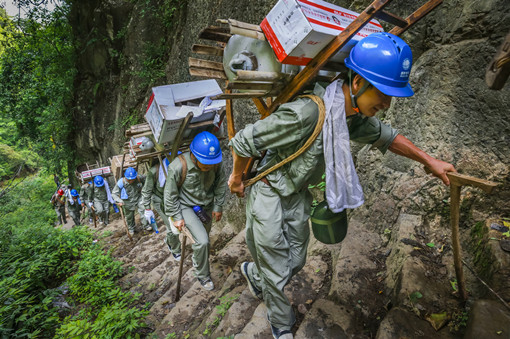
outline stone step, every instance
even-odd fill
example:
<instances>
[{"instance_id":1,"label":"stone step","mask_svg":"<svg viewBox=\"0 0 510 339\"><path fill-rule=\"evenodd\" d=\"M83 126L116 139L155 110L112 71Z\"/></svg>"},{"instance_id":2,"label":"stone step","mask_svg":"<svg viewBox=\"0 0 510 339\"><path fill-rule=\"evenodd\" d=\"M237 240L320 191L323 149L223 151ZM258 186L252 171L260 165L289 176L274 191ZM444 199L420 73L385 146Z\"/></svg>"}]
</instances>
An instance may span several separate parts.
<instances>
[{"instance_id":1,"label":"stone step","mask_svg":"<svg viewBox=\"0 0 510 339\"><path fill-rule=\"evenodd\" d=\"M346 334L346 331L352 327L355 313L342 306L336 305L333 301L322 299L317 299L313 304L311 309L306 314L304 319L295 335L295 339L305 339L312 338L323 339L336 338L340 339L349 338L370 338L361 333L354 336Z\"/></svg>"},{"instance_id":2,"label":"stone step","mask_svg":"<svg viewBox=\"0 0 510 339\"><path fill-rule=\"evenodd\" d=\"M307 258L307 262L301 271L295 276L291 280L285 288L285 293L291 303L297 311L296 318L299 319L308 313L314 302L318 298L324 297L327 293L325 286L326 282L330 277L327 263L320 255L314 255ZM251 298L251 300L244 299L245 304L231 310L230 314L240 320L244 320L246 324L242 330L236 334L236 332L225 331L226 335L235 335L235 338L254 338L259 337L264 338L271 335L269 324L267 320L267 310L263 302L253 297L246 286L243 295ZM257 303L258 305L249 321L246 323L246 314L239 316L237 312L244 309L251 310ZM244 277L242 282L246 284Z\"/></svg>"},{"instance_id":3,"label":"stone step","mask_svg":"<svg viewBox=\"0 0 510 339\"><path fill-rule=\"evenodd\" d=\"M350 313L351 317L357 320L350 323L349 328L341 328L348 336L365 335L374 336L380 321L387 312L385 307L389 302L389 297L384 294L385 259L383 243L380 235L372 231L357 219L351 218L346 238L342 241L338 258L333 264L331 287L327 298Z\"/></svg>"},{"instance_id":4,"label":"stone step","mask_svg":"<svg viewBox=\"0 0 510 339\"><path fill-rule=\"evenodd\" d=\"M215 285L215 290L211 291L205 291L195 277L193 270L189 269L183 277L181 288L183 293L181 299L174 305L157 326L155 334L165 336L174 333L184 336L192 332L196 334L201 330L203 332L208 324L204 322L213 310L215 305L219 304L219 297L228 290L234 290L236 286L240 285L240 276L231 274L240 260L245 260L247 255L246 249L244 243L244 233L240 233L233 239L214 257L210 259L211 265L211 277ZM151 310L151 315L164 304L175 300L175 284L173 284L163 297L158 300Z\"/></svg>"}]
</instances>

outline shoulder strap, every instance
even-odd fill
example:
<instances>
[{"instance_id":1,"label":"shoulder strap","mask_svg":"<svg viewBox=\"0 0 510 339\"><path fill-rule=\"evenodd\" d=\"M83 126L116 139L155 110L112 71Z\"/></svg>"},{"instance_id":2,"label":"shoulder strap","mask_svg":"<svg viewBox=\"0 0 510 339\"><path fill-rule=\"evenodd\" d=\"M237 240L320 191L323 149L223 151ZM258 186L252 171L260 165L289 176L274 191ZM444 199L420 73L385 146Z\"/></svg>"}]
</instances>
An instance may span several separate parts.
<instances>
[{"instance_id":1,"label":"shoulder strap","mask_svg":"<svg viewBox=\"0 0 510 339\"><path fill-rule=\"evenodd\" d=\"M279 163L271 167L265 171L261 173L255 177L244 182L244 186L246 187L250 186L256 182L263 178L270 173L293 160L306 151L310 147L317 137L321 131L324 123L326 112L324 101L320 97L316 95L303 95L298 98L304 97L309 98L317 104L319 112L319 118L312 134L302 147L293 154Z\"/></svg>"},{"instance_id":2,"label":"shoulder strap","mask_svg":"<svg viewBox=\"0 0 510 339\"><path fill-rule=\"evenodd\" d=\"M178 184L179 189L183 184L185 180L187 173L187 164L185 159L183 155L181 153L178 157L181 163L182 167L181 175L181 179L179 183Z\"/></svg>"}]
</instances>

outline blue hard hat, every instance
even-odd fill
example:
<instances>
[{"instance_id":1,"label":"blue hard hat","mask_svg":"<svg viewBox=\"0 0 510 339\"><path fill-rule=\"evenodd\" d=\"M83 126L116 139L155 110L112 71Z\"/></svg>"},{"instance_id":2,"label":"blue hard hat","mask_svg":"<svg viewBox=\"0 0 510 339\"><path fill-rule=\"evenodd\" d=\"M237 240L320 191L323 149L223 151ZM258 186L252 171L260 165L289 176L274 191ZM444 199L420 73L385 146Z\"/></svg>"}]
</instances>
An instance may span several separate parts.
<instances>
[{"instance_id":1,"label":"blue hard hat","mask_svg":"<svg viewBox=\"0 0 510 339\"><path fill-rule=\"evenodd\" d=\"M72 189L70 192L70 193L72 197L79 196L79 195L76 189Z\"/></svg>"},{"instance_id":2,"label":"blue hard hat","mask_svg":"<svg viewBox=\"0 0 510 339\"><path fill-rule=\"evenodd\" d=\"M383 93L389 96L402 97L407 97L415 95L409 83L409 77L412 65L412 53L410 47L400 38L392 34L383 32L378 33L374 33L360 40L352 49L349 57L345 59L345 65L365 79L378 89Z\"/></svg>"},{"instance_id":3,"label":"blue hard hat","mask_svg":"<svg viewBox=\"0 0 510 339\"><path fill-rule=\"evenodd\" d=\"M222 160L222 154L219 141L212 133L205 131L196 135L190 145L190 149L192 153L197 159L201 163L205 165L211 165L220 163Z\"/></svg>"},{"instance_id":4,"label":"blue hard hat","mask_svg":"<svg viewBox=\"0 0 510 339\"><path fill-rule=\"evenodd\" d=\"M102 187L104 184L104 178L101 176L96 176L94 179L94 185L97 187Z\"/></svg>"},{"instance_id":5,"label":"blue hard hat","mask_svg":"<svg viewBox=\"0 0 510 339\"><path fill-rule=\"evenodd\" d=\"M125 172L124 175L126 178L126 179L131 180L136 179L137 175L137 171L133 168L132 167L128 167Z\"/></svg>"}]
</instances>

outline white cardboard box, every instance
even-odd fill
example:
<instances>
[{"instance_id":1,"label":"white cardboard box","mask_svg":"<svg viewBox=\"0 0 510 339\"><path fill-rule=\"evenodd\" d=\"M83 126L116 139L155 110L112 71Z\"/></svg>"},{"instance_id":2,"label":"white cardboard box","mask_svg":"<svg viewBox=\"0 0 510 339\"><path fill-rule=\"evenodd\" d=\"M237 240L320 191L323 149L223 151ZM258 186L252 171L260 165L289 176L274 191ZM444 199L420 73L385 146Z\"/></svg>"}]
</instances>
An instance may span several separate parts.
<instances>
[{"instance_id":1,"label":"white cardboard box","mask_svg":"<svg viewBox=\"0 0 510 339\"><path fill-rule=\"evenodd\" d=\"M148 122L155 139L158 144L169 143L173 142L183 119L191 111L194 115L190 123L200 122L213 119L215 114L221 110L226 106L226 100L216 100L212 101L208 98L223 93L216 80L206 80L183 83L154 87L145 116L146 121Z\"/></svg>"},{"instance_id":2,"label":"white cardboard box","mask_svg":"<svg viewBox=\"0 0 510 339\"><path fill-rule=\"evenodd\" d=\"M82 183L83 182L92 179L96 176L100 175L104 177L106 177L112 174L110 166L104 166L106 167L97 168L84 171L80 173Z\"/></svg>"},{"instance_id":3,"label":"white cardboard box","mask_svg":"<svg viewBox=\"0 0 510 339\"><path fill-rule=\"evenodd\" d=\"M310 61L331 41L345 29L359 14L353 11L319 0L279 0L260 25L266 37L280 62L286 64L305 65ZM348 55L353 46L360 40L370 34L384 31L378 20L371 20L336 54L330 59L341 63Z\"/></svg>"}]
</instances>

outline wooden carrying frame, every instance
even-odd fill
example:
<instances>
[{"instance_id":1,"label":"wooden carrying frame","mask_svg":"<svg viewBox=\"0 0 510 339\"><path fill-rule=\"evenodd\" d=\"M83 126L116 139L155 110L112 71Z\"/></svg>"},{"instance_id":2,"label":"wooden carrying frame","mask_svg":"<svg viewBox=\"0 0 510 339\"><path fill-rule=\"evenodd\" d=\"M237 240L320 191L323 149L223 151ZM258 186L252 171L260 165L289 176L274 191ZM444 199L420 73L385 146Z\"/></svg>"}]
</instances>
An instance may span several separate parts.
<instances>
[{"instance_id":1,"label":"wooden carrying frame","mask_svg":"<svg viewBox=\"0 0 510 339\"><path fill-rule=\"evenodd\" d=\"M236 134L232 104L232 98L251 98L263 119L276 110L278 106L291 100L304 89L307 84L314 80L321 69L336 67L342 66L333 64L328 60L339 51L347 42L371 20L375 18L385 21L396 26L388 32L396 35L400 35L442 3L442 0L430 0L425 3L405 19L384 10L393 0L375 0L350 24L315 57L294 77L290 79L282 79L282 75L270 72L238 71L238 76L234 84L227 83L225 93L216 97L216 99L227 99L226 113L229 140ZM234 34L239 34L262 40L265 40L259 25L252 25L230 19L217 21L221 24L228 24L229 28L214 26L207 27L200 33L199 38L216 42L216 46L201 45L195 44L192 48L192 52L211 57L222 57L224 47L230 37ZM189 70L191 75L209 78L227 79L221 63L193 58L189 58ZM255 160L252 157L244 172L245 180L251 171ZM231 93L235 89L250 89L249 93ZM282 81L286 84L281 88ZM251 84L250 80L255 80Z\"/></svg>"}]
</instances>

